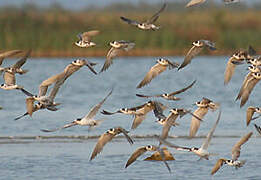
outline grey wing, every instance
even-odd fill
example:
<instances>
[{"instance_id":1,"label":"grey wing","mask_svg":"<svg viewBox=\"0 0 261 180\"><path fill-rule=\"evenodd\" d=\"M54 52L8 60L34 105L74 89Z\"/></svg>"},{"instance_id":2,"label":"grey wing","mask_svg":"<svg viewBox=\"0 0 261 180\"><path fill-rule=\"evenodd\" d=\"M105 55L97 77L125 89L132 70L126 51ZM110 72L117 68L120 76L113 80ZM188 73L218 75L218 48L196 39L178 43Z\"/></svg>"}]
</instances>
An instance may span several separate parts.
<instances>
[{"instance_id":1,"label":"grey wing","mask_svg":"<svg viewBox=\"0 0 261 180\"><path fill-rule=\"evenodd\" d=\"M130 144L133 144L133 140L131 138L128 134L128 130L127 132L124 128L120 127L115 128L121 133L123 133L123 134L127 140Z\"/></svg>"},{"instance_id":2,"label":"grey wing","mask_svg":"<svg viewBox=\"0 0 261 180\"><path fill-rule=\"evenodd\" d=\"M240 2L240 0L223 0L224 3L227 4Z\"/></svg>"},{"instance_id":3,"label":"grey wing","mask_svg":"<svg viewBox=\"0 0 261 180\"><path fill-rule=\"evenodd\" d=\"M164 119L167 117L163 114L163 110L159 103L160 102L155 101L155 107L153 111L156 118L157 117L159 119Z\"/></svg>"},{"instance_id":4,"label":"grey wing","mask_svg":"<svg viewBox=\"0 0 261 180\"><path fill-rule=\"evenodd\" d=\"M233 62L232 64L233 59L234 61L234 57L231 57L227 63L224 77L224 83L225 85L228 84L232 77L234 73L236 66Z\"/></svg>"},{"instance_id":5,"label":"grey wing","mask_svg":"<svg viewBox=\"0 0 261 180\"><path fill-rule=\"evenodd\" d=\"M189 7L200 4L205 2L207 0L192 0L185 6L188 7Z\"/></svg>"},{"instance_id":6,"label":"grey wing","mask_svg":"<svg viewBox=\"0 0 261 180\"><path fill-rule=\"evenodd\" d=\"M202 51L203 47L201 47L193 46L186 55L184 60L183 62L178 69L179 70L183 68L190 63L191 63L191 60Z\"/></svg>"},{"instance_id":7,"label":"grey wing","mask_svg":"<svg viewBox=\"0 0 261 180\"><path fill-rule=\"evenodd\" d=\"M113 47L111 47L111 48L107 54L107 57L105 62L100 72L102 72L106 70L112 65L113 61L112 62L113 58L114 58L118 55L121 50L122 49L117 49Z\"/></svg>"},{"instance_id":8,"label":"grey wing","mask_svg":"<svg viewBox=\"0 0 261 180\"><path fill-rule=\"evenodd\" d=\"M216 50L215 45L215 43L208 40L201 40L199 41L203 42L205 46L211 50Z\"/></svg>"},{"instance_id":9,"label":"grey wing","mask_svg":"<svg viewBox=\"0 0 261 180\"><path fill-rule=\"evenodd\" d=\"M91 41L91 37L94 36L98 35L98 34L101 32L97 30L93 30L91 31L85 32L81 34L81 37L82 41L89 42Z\"/></svg>"},{"instance_id":10,"label":"grey wing","mask_svg":"<svg viewBox=\"0 0 261 180\"><path fill-rule=\"evenodd\" d=\"M165 139L168 137L168 133L172 125L169 123L165 123L163 126L161 136L160 134L160 138L164 140Z\"/></svg>"},{"instance_id":11,"label":"grey wing","mask_svg":"<svg viewBox=\"0 0 261 180\"><path fill-rule=\"evenodd\" d=\"M249 140L249 139L252 135L253 133L251 132L241 138L233 147L232 150L232 160L234 160L234 161L238 159L240 155L240 150L242 145Z\"/></svg>"},{"instance_id":12,"label":"grey wing","mask_svg":"<svg viewBox=\"0 0 261 180\"><path fill-rule=\"evenodd\" d=\"M5 58L15 55L23 51L19 50L10 50L12 51L8 51L6 52L0 53L0 64L1 66L4 59Z\"/></svg>"},{"instance_id":13,"label":"grey wing","mask_svg":"<svg viewBox=\"0 0 261 180\"><path fill-rule=\"evenodd\" d=\"M165 7L166 9L166 3L164 3L160 10L153 15L146 23L150 24L156 22L157 18L158 19L161 12L164 11Z\"/></svg>"},{"instance_id":14,"label":"grey wing","mask_svg":"<svg viewBox=\"0 0 261 180\"><path fill-rule=\"evenodd\" d=\"M174 148L178 150L187 151L189 151L191 148L179 146L175 144L171 143L166 140L163 139L159 137L157 137L160 142L161 143L172 148Z\"/></svg>"},{"instance_id":15,"label":"grey wing","mask_svg":"<svg viewBox=\"0 0 261 180\"><path fill-rule=\"evenodd\" d=\"M149 96L140 94L136 94L136 96L145 98L156 97L161 97L161 94L157 95L155 95Z\"/></svg>"},{"instance_id":16,"label":"grey wing","mask_svg":"<svg viewBox=\"0 0 261 180\"><path fill-rule=\"evenodd\" d=\"M17 69L22 67L22 66L26 61L27 59L30 55L32 50L30 50L32 49L28 50L24 57L23 57L13 65L10 67L14 68L18 68Z\"/></svg>"},{"instance_id":17,"label":"grey wing","mask_svg":"<svg viewBox=\"0 0 261 180\"><path fill-rule=\"evenodd\" d=\"M242 94L241 102L240 103L240 107L244 106L244 105L247 101L249 97L249 96L251 93L253 89L259 81L259 79L257 79L253 78L253 79L249 81L244 90Z\"/></svg>"},{"instance_id":18,"label":"grey wing","mask_svg":"<svg viewBox=\"0 0 261 180\"><path fill-rule=\"evenodd\" d=\"M166 70L167 66L163 66L157 63L158 64L154 65L146 75L142 81L141 81L137 87L138 88L140 88L150 83L152 79L153 79L161 73Z\"/></svg>"},{"instance_id":19,"label":"grey wing","mask_svg":"<svg viewBox=\"0 0 261 180\"><path fill-rule=\"evenodd\" d=\"M210 142L215 130L217 125L219 122L221 115L221 111L219 111L218 117L215 123L207 135L206 139L202 145L201 148L207 150L208 146L209 146Z\"/></svg>"},{"instance_id":20,"label":"grey wing","mask_svg":"<svg viewBox=\"0 0 261 180\"><path fill-rule=\"evenodd\" d=\"M171 96L182 93L183 92L184 92L189 89L195 84L196 80L195 80L192 82L193 83L188 86L180 90L173 92L169 94Z\"/></svg>"},{"instance_id":21,"label":"grey wing","mask_svg":"<svg viewBox=\"0 0 261 180\"><path fill-rule=\"evenodd\" d=\"M261 128L255 124L254 123L255 128L260 135L261 135Z\"/></svg>"},{"instance_id":22,"label":"grey wing","mask_svg":"<svg viewBox=\"0 0 261 180\"><path fill-rule=\"evenodd\" d=\"M247 126L248 126L252 119L252 117L255 111L255 107L251 106L247 108L246 115L246 122Z\"/></svg>"},{"instance_id":23,"label":"grey wing","mask_svg":"<svg viewBox=\"0 0 261 180\"><path fill-rule=\"evenodd\" d=\"M76 123L69 123L71 124L67 124L59 128L51 129L41 129L42 132L53 132L61 130L67 128L77 125Z\"/></svg>"},{"instance_id":24,"label":"grey wing","mask_svg":"<svg viewBox=\"0 0 261 180\"><path fill-rule=\"evenodd\" d=\"M190 127L190 131L189 135L190 137L194 137L196 134L200 126L200 122L202 121L198 120L199 117L199 119L203 119L207 112L208 112L208 108L199 108L195 111L193 112L195 113L193 113L196 117L192 116L191 124ZM198 118L196 118L197 116Z\"/></svg>"},{"instance_id":25,"label":"grey wing","mask_svg":"<svg viewBox=\"0 0 261 180\"><path fill-rule=\"evenodd\" d=\"M129 24L136 26L140 23L138 22L124 17L120 17L121 21L122 19L123 21L128 23Z\"/></svg>"},{"instance_id":26,"label":"grey wing","mask_svg":"<svg viewBox=\"0 0 261 180\"><path fill-rule=\"evenodd\" d=\"M10 85L15 85L16 84L15 73L10 73L12 72L5 71L3 75L5 83L5 84L9 86Z\"/></svg>"},{"instance_id":27,"label":"grey wing","mask_svg":"<svg viewBox=\"0 0 261 180\"><path fill-rule=\"evenodd\" d=\"M250 80L253 78L252 75L252 74L253 73L249 72L246 77L245 77L239 92L237 97L236 100L240 99L241 98L245 88Z\"/></svg>"},{"instance_id":28,"label":"grey wing","mask_svg":"<svg viewBox=\"0 0 261 180\"><path fill-rule=\"evenodd\" d=\"M103 148L106 144L107 143L112 140L115 135L111 134L106 132L105 134L104 132L103 136L102 134L98 140L94 149L91 156L90 161L96 157L98 153L99 154L102 150Z\"/></svg>"},{"instance_id":29,"label":"grey wing","mask_svg":"<svg viewBox=\"0 0 261 180\"><path fill-rule=\"evenodd\" d=\"M97 113L103 104L106 100L112 93L113 89L109 92L109 93L104 99L91 109L91 110L84 118L88 119L92 119Z\"/></svg>"},{"instance_id":30,"label":"grey wing","mask_svg":"<svg viewBox=\"0 0 261 180\"><path fill-rule=\"evenodd\" d=\"M135 114L134 117L134 118L131 129L135 129L141 124L144 119L145 119L146 115L141 114L143 115L139 115Z\"/></svg>"},{"instance_id":31,"label":"grey wing","mask_svg":"<svg viewBox=\"0 0 261 180\"><path fill-rule=\"evenodd\" d=\"M147 147L142 147L136 150L135 151L130 157L127 162L125 166L126 169L129 165L131 165L135 160L136 162L136 159L147 151L146 148Z\"/></svg>"}]
</instances>

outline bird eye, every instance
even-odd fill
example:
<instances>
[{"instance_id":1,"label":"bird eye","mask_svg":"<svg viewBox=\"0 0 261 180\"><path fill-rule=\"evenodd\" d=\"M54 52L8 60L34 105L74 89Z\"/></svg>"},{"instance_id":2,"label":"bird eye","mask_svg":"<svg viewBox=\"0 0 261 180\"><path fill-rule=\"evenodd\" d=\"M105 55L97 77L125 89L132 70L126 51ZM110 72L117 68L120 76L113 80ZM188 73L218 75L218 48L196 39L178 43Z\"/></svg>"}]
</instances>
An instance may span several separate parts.
<instances>
[{"instance_id":1,"label":"bird eye","mask_svg":"<svg viewBox=\"0 0 261 180\"><path fill-rule=\"evenodd\" d=\"M148 145L147 148L150 149L151 149L151 145Z\"/></svg>"},{"instance_id":2,"label":"bird eye","mask_svg":"<svg viewBox=\"0 0 261 180\"><path fill-rule=\"evenodd\" d=\"M4 86L4 84L1 84L1 86Z\"/></svg>"}]
</instances>

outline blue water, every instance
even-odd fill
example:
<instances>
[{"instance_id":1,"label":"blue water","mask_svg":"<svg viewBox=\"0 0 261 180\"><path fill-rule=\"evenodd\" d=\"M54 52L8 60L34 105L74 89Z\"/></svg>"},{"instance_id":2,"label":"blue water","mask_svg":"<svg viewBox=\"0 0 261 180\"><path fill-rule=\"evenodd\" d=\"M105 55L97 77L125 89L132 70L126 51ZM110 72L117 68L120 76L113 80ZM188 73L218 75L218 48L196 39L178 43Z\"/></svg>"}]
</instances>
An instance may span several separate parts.
<instances>
[{"instance_id":1,"label":"blue water","mask_svg":"<svg viewBox=\"0 0 261 180\"><path fill-rule=\"evenodd\" d=\"M260 84L257 84L245 106L240 109L239 102L235 100L245 75L247 74L246 65L238 66L234 75L228 86L223 86L223 75L228 57L196 57L191 64L179 71L175 70L167 70L154 79L148 86L137 90L136 87L143 78L148 70L154 65L158 57L123 57L114 60L114 64L105 72L97 75L92 74L87 68L83 67L69 78L61 88L55 100L62 103L59 110L55 112L43 110L34 113L32 118L26 117L18 121L12 120L26 111L25 102L25 95L18 91L0 91L0 104L3 108L0 112L0 134L1 154L0 179L59 179L183 179L195 178L200 179L261 179L259 172L261 141L252 124L247 127L245 122L246 110L248 106L260 106ZM157 99L173 108L179 107L193 110L197 108L191 105L205 97L220 103L222 111L221 119L210 145L209 151L220 155L211 157L209 161L197 161L198 157L190 153L177 151L170 149L177 161L168 162L172 170L170 175L162 162L150 162L142 161L149 153L141 157L127 169L123 168L129 156L139 147L149 144L159 144L152 136L161 133L161 126L155 122L155 118L151 112L141 125L130 133L135 142L132 146L121 136L106 145L103 151L93 161L89 162L90 155L94 147L98 137L108 129L115 126L121 126L129 130L132 123L132 117L120 114L109 116L97 114L96 119L106 118L100 126L89 132L87 127L74 127L52 133L44 133L39 130L59 127L85 115L97 103L114 87L113 93L104 104L102 109L113 111L123 107L131 107L143 104L148 100L134 96L136 93L147 94L156 94L178 90L190 84L193 80L197 80L196 84L185 93L177 95L182 100L173 102ZM38 59L30 58L24 66L29 72L23 76L17 75L17 84L22 85L29 91L37 95L39 83L53 75L62 71L66 65L75 59L71 58L51 59L44 58ZM178 120L180 126L172 128L170 132L171 137L179 136L176 138L169 138L169 141L185 146L200 146L206 135L216 119L218 113L210 111L205 117L197 134L200 138L186 139L189 131L191 116L187 115ZM221 157L230 158L231 148L239 139L243 135L251 131L255 132L253 136L242 148L240 159L248 160L244 167L237 170L230 167L222 167L212 178L210 172L217 159ZM100 63L94 67L99 72L104 62L104 58L89 58L90 61ZM171 61L182 62L182 57L167 57ZM10 60L2 65L6 66L12 64L16 60ZM255 120L257 124L261 125L260 120ZM169 114L165 110L165 115Z\"/></svg>"}]
</instances>

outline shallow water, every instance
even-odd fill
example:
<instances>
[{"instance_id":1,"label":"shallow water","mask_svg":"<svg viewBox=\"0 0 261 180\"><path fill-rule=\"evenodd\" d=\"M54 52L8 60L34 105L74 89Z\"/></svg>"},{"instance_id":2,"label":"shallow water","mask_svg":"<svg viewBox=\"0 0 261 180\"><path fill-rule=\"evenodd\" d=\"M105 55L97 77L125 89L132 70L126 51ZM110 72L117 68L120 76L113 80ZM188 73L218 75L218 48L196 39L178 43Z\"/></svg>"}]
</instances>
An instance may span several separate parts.
<instances>
[{"instance_id":1,"label":"shallow water","mask_svg":"<svg viewBox=\"0 0 261 180\"><path fill-rule=\"evenodd\" d=\"M252 124L247 128L245 121L246 108L251 105L260 107L260 83L256 86L245 106L240 109L239 102L235 100L245 75L247 74L246 65L239 65L228 87L223 85L223 75L228 57L196 57L191 64L179 71L173 70L164 72L153 80L149 85L137 91L136 87L150 68L155 64L157 57L127 57L115 59L114 64L105 72L94 76L85 66L69 78L59 91L56 101L62 103L58 112L52 112L44 110L34 113L32 118L26 117L18 121L12 120L25 112L25 95L17 91L0 91L0 106L4 107L0 112L0 132L1 154L0 179L37 179L124 179L186 179L190 178L207 179L260 179L259 166L261 141ZM221 103L222 113L221 119L210 145L209 151L220 155L212 157L210 161L197 161L198 157L190 153L171 150L177 160L168 163L173 171L170 175L162 162L146 162L141 160L150 153L143 156L136 162L126 169L124 167L128 158L135 149L141 146L149 144L158 144L152 135L161 133L161 127L156 123L153 114L149 113L143 123L136 130L129 132L135 142L132 146L121 136L106 145L102 153L97 156L93 161L89 162L90 155L98 137L108 129L115 126L121 126L128 130L132 122L132 117L119 114L111 116L97 115L96 119L106 118L100 126L88 132L86 127L75 127L52 133L44 133L39 129L53 128L61 126L87 114L89 109L97 103L114 87L113 93L101 108L112 112L123 107L133 107L144 103L148 100L135 97L135 93L150 94L156 94L178 90L190 84L193 80L197 80L196 84L190 90L177 96L183 99L179 101L171 102L159 99L163 103L171 107L183 107L193 110L197 109L191 104L205 97ZM44 58L29 60L23 67L30 70L25 76L17 75L17 84L21 84L29 91L37 94L39 84L50 76L62 71L64 67L74 59L70 58L58 59L49 59ZM255 133L248 143L243 146L240 159L247 159L246 165L238 170L228 167L221 168L214 177L209 176L211 169L219 157L230 158L230 152L232 147L239 139L243 135L251 131ZM179 136L168 140L184 146L200 146L204 138L187 139L191 117L187 115L178 120L180 126L172 128L170 132L171 137ZM205 117L197 135L203 137L207 134L217 117L217 112L209 112ZM90 61L99 63L95 68L98 72L104 63L104 58L89 58ZM182 62L182 57L169 57L169 59L178 62ZM16 61L10 60L3 65L14 63ZM260 124L260 120L256 120L256 124Z\"/></svg>"}]
</instances>

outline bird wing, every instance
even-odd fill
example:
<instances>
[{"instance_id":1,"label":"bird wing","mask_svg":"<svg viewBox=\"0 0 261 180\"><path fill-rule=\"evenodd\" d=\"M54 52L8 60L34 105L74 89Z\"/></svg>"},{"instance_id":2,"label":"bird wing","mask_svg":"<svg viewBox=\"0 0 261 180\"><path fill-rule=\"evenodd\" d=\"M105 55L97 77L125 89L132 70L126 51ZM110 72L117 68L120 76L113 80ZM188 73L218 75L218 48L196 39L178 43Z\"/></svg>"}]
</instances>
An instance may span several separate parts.
<instances>
[{"instance_id":1,"label":"bird wing","mask_svg":"<svg viewBox=\"0 0 261 180\"><path fill-rule=\"evenodd\" d=\"M200 40L200 42L203 42L204 46L205 46L211 50L216 50L215 43L211 41L207 40Z\"/></svg>"},{"instance_id":2,"label":"bird wing","mask_svg":"<svg viewBox=\"0 0 261 180\"><path fill-rule=\"evenodd\" d=\"M8 51L1 53L0 54L0 64L1 66L4 59L5 58L15 55L23 51L19 50L10 50L12 51Z\"/></svg>"},{"instance_id":3,"label":"bird wing","mask_svg":"<svg viewBox=\"0 0 261 180\"><path fill-rule=\"evenodd\" d=\"M86 65L91 71L92 72L96 75L97 75L97 73L92 66L96 65L96 63L88 62L90 61L84 60L86 61Z\"/></svg>"},{"instance_id":4,"label":"bird wing","mask_svg":"<svg viewBox=\"0 0 261 180\"><path fill-rule=\"evenodd\" d=\"M128 130L127 132L124 128L120 127L117 127L116 130L119 135L119 133L123 133L123 134L127 140L130 144L133 144L133 140L131 138L128 134Z\"/></svg>"},{"instance_id":5,"label":"bird wing","mask_svg":"<svg viewBox=\"0 0 261 180\"><path fill-rule=\"evenodd\" d=\"M104 99L91 109L91 111L83 118L88 119L92 119L97 113L103 104L106 100L112 93L113 89L112 89Z\"/></svg>"},{"instance_id":6,"label":"bird wing","mask_svg":"<svg viewBox=\"0 0 261 180\"><path fill-rule=\"evenodd\" d=\"M157 18L158 19L161 12L164 11L165 7L166 9L166 3L164 3L160 10L153 15L150 19L145 22L148 24L150 24L156 22Z\"/></svg>"},{"instance_id":7,"label":"bird wing","mask_svg":"<svg viewBox=\"0 0 261 180\"><path fill-rule=\"evenodd\" d=\"M157 117L159 119L165 119L166 117L163 113L163 109L162 108L158 102L155 102L154 109L153 111L156 118Z\"/></svg>"},{"instance_id":8,"label":"bird wing","mask_svg":"<svg viewBox=\"0 0 261 180\"><path fill-rule=\"evenodd\" d=\"M228 60L226 67L225 73L224 76L224 83L225 85L228 84L232 77L234 73L236 66L234 63L231 62L235 59L233 56Z\"/></svg>"},{"instance_id":9,"label":"bird wing","mask_svg":"<svg viewBox=\"0 0 261 180\"><path fill-rule=\"evenodd\" d=\"M193 112L193 113L196 117L192 116L191 124L190 127L190 131L189 135L190 137L194 137L196 134L200 126L200 122L202 122L196 118L197 116L199 119L203 119L206 114L207 114L208 110L208 108L198 108L198 109Z\"/></svg>"},{"instance_id":10,"label":"bird wing","mask_svg":"<svg viewBox=\"0 0 261 180\"><path fill-rule=\"evenodd\" d=\"M65 76L63 78L58 80L59 81L56 81L48 97L49 97L49 99L53 102L55 97L57 94L60 88L64 83L65 79L66 79Z\"/></svg>"},{"instance_id":11,"label":"bird wing","mask_svg":"<svg viewBox=\"0 0 261 180\"><path fill-rule=\"evenodd\" d=\"M253 133L251 132L241 138L233 147L232 150L232 160L234 160L234 161L238 159L240 155L241 146L246 142L247 142L252 135Z\"/></svg>"},{"instance_id":12,"label":"bird wing","mask_svg":"<svg viewBox=\"0 0 261 180\"><path fill-rule=\"evenodd\" d=\"M258 133L261 135L261 128L255 124L254 125Z\"/></svg>"},{"instance_id":13,"label":"bird wing","mask_svg":"<svg viewBox=\"0 0 261 180\"><path fill-rule=\"evenodd\" d=\"M253 77L251 72L249 72L245 77L239 92L237 97L236 100L240 99L241 98L245 88L246 87L248 83Z\"/></svg>"},{"instance_id":14,"label":"bird wing","mask_svg":"<svg viewBox=\"0 0 261 180\"><path fill-rule=\"evenodd\" d=\"M120 17L121 21L122 19L123 21L128 23L129 24L136 26L140 23L138 22L124 17Z\"/></svg>"},{"instance_id":15,"label":"bird wing","mask_svg":"<svg viewBox=\"0 0 261 180\"><path fill-rule=\"evenodd\" d=\"M91 37L94 36L98 35L100 33L101 32L97 30L93 30L91 31L85 32L81 34L81 37L82 41L86 42L90 42L91 41Z\"/></svg>"},{"instance_id":16,"label":"bird wing","mask_svg":"<svg viewBox=\"0 0 261 180\"><path fill-rule=\"evenodd\" d=\"M161 143L172 148L174 148L178 150L187 151L189 151L191 148L179 146L175 144L169 142L159 137L157 137L160 142Z\"/></svg>"},{"instance_id":17,"label":"bird wing","mask_svg":"<svg viewBox=\"0 0 261 180\"><path fill-rule=\"evenodd\" d=\"M41 129L42 132L53 132L61 130L67 128L77 125L76 123L69 123L71 124L67 124L61 127L53 129Z\"/></svg>"},{"instance_id":18,"label":"bird wing","mask_svg":"<svg viewBox=\"0 0 261 180\"><path fill-rule=\"evenodd\" d=\"M221 111L219 111L218 117L215 123L207 135L207 136L201 147L203 149L207 150L208 146L209 146L210 142L215 130L217 125L219 122L221 115Z\"/></svg>"},{"instance_id":19,"label":"bird wing","mask_svg":"<svg viewBox=\"0 0 261 180\"><path fill-rule=\"evenodd\" d=\"M98 154L102 151L103 148L106 144L107 143L113 139L113 138L116 134L107 133L107 132L103 134L102 134L98 140L98 142L97 142L95 147L92 153L90 160L94 159L97 155Z\"/></svg>"},{"instance_id":20,"label":"bird wing","mask_svg":"<svg viewBox=\"0 0 261 180\"><path fill-rule=\"evenodd\" d=\"M129 165L131 165L135 160L136 162L136 159L147 151L146 147L142 147L140 148L139 148L136 150L134 152L130 157L127 162L125 166L126 169Z\"/></svg>"},{"instance_id":21,"label":"bird wing","mask_svg":"<svg viewBox=\"0 0 261 180\"><path fill-rule=\"evenodd\" d=\"M48 89L48 85L49 86L54 83L58 81L63 78L65 78L65 72L62 72L62 73L52 76L49 78L45 80L40 84L39 88L39 92L38 96L40 96L38 97L46 95Z\"/></svg>"},{"instance_id":22,"label":"bird wing","mask_svg":"<svg viewBox=\"0 0 261 180\"><path fill-rule=\"evenodd\" d=\"M212 175L216 173L224 163L224 162L227 160L222 158L218 160L212 169L211 174Z\"/></svg>"},{"instance_id":23,"label":"bird wing","mask_svg":"<svg viewBox=\"0 0 261 180\"><path fill-rule=\"evenodd\" d=\"M69 66L68 64L64 70L65 71L59 74L64 74L66 76L66 80L68 78L74 73L79 70L82 66L78 66L73 64L69 64Z\"/></svg>"},{"instance_id":24,"label":"bird wing","mask_svg":"<svg viewBox=\"0 0 261 180\"><path fill-rule=\"evenodd\" d=\"M135 129L141 124L144 119L145 119L146 115L140 114L142 115L138 114L136 114L135 113L134 118L131 129Z\"/></svg>"},{"instance_id":25,"label":"bird wing","mask_svg":"<svg viewBox=\"0 0 261 180\"><path fill-rule=\"evenodd\" d=\"M113 60L112 62L113 58L114 58L118 55L120 51L122 51L121 49L117 49L113 47L111 47L111 48L107 54L107 57L105 62L100 72L102 72L108 69L110 65L111 66L113 62Z\"/></svg>"},{"instance_id":26,"label":"bird wing","mask_svg":"<svg viewBox=\"0 0 261 180\"><path fill-rule=\"evenodd\" d=\"M242 94L241 102L240 103L240 107L244 106L244 105L247 101L249 97L249 96L251 93L253 89L260 80L255 78L254 78L250 80L247 84Z\"/></svg>"},{"instance_id":27,"label":"bird wing","mask_svg":"<svg viewBox=\"0 0 261 180\"><path fill-rule=\"evenodd\" d=\"M145 98L156 97L161 97L161 94L149 96L140 94L136 94L136 96Z\"/></svg>"},{"instance_id":28,"label":"bird wing","mask_svg":"<svg viewBox=\"0 0 261 180\"><path fill-rule=\"evenodd\" d=\"M178 69L179 70L183 68L190 63L191 63L191 60L202 51L203 47L202 45L202 47L198 47L193 45L192 47L186 55L184 60L183 62Z\"/></svg>"},{"instance_id":29,"label":"bird wing","mask_svg":"<svg viewBox=\"0 0 261 180\"><path fill-rule=\"evenodd\" d=\"M150 83L152 79L159 75L161 73L166 70L167 66L164 66L158 63L155 65L154 65L146 75L142 81L141 81L137 87L138 88L140 88Z\"/></svg>"},{"instance_id":30,"label":"bird wing","mask_svg":"<svg viewBox=\"0 0 261 180\"><path fill-rule=\"evenodd\" d=\"M189 7L200 4L205 2L207 0L192 0L185 6L188 7Z\"/></svg>"},{"instance_id":31,"label":"bird wing","mask_svg":"<svg viewBox=\"0 0 261 180\"><path fill-rule=\"evenodd\" d=\"M27 112L31 117L34 111L34 103L35 99L33 97L29 97L27 98L26 99L26 106Z\"/></svg>"},{"instance_id":32,"label":"bird wing","mask_svg":"<svg viewBox=\"0 0 261 180\"><path fill-rule=\"evenodd\" d=\"M101 113L105 115L112 115L118 113L120 111L113 112L109 112L105 110L102 110Z\"/></svg>"},{"instance_id":33,"label":"bird wing","mask_svg":"<svg viewBox=\"0 0 261 180\"><path fill-rule=\"evenodd\" d=\"M9 86L10 85L15 85L16 83L15 73L13 72L11 72L5 71L3 75L5 83L5 84Z\"/></svg>"},{"instance_id":34,"label":"bird wing","mask_svg":"<svg viewBox=\"0 0 261 180\"><path fill-rule=\"evenodd\" d=\"M246 122L247 126L248 126L252 119L252 117L255 111L255 107L251 106L250 105L247 109L246 114Z\"/></svg>"},{"instance_id":35,"label":"bird wing","mask_svg":"<svg viewBox=\"0 0 261 180\"><path fill-rule=\"evenodd\" d=\"M26 54L23 56L25 57L23 57L13 65L10 67L15 68L17 68L15 69L21 68L24 63L25 65L25 63L27 59L30 55L32 50L30 50L32 49L28 50Z\"/></svg>"},{"instance_id":36,"label":"bird wing","mask_svg":"<svg viewBox=\"0 0 261 180\"><path fill-rule=\"evenodd\" d=\"M195 84L196 80L194 80L190 85L180 90L170 93L169 96L171 96L182 93L183 92L184 92L189 89Z\"/></svg>"}]
</instances>

